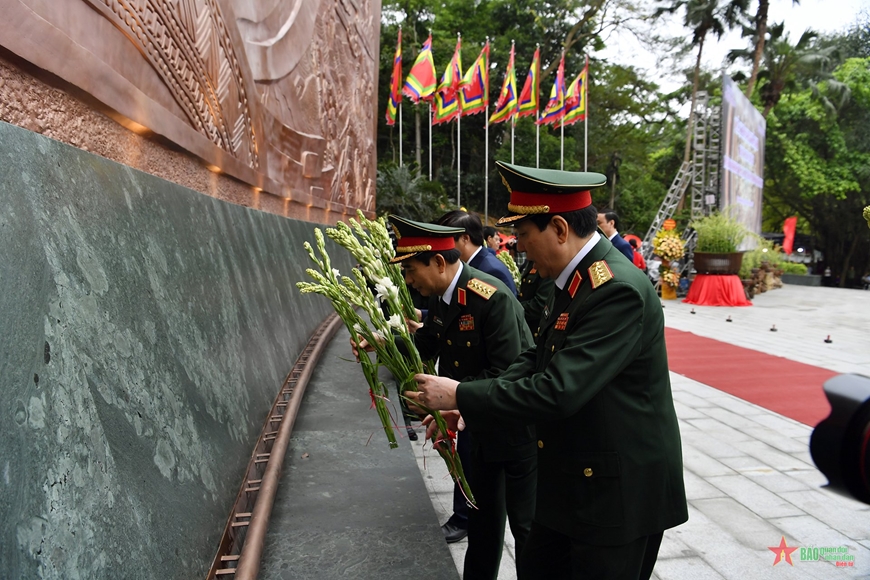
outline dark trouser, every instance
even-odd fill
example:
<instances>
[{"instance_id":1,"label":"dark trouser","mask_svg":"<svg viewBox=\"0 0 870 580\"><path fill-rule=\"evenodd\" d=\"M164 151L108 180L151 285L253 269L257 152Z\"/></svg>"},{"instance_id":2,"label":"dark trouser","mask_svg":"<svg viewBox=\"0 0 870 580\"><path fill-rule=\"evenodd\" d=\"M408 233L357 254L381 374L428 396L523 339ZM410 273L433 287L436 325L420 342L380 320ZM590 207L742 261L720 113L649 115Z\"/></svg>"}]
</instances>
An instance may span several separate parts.
<instances>
[{"instance_id":1,"label":"dark trouser","mask_svg":"<svg viewBox=\"0 0 870 580\"><path fill-rule=\"evenodd\" d=\"M530 531L535 509L536 477L537 473L537 454L532 454L526 458L495 462L485 462L478 452L472 452L473 489L478 509L470 509L468 544L464 564L463 577L468 580L497 579L503 548L506 518L509 522L515 541L517 556L523 552Z\"/></svg>"},{"instance_id":2,"label":"dark trouser","mask_svg":"<svg viewBox=\"0 0 870 580\"><path fill-rule=\"evenodd\" d=\"M466 479L473 492L476 493L472 484L473 475L471 454L471 434L466 430L458 432L457 437L456 449L459 456ZM450 519L455 525L464 528L468 528L469 510L466 499L458 484L454 483L453 500L453 514Z\"/></svg>"},{"instance_id":3,"label":"dark trouser","mask_svg":"<svg viewBox=\"0 0 870 580\"><path fill-rule=\"evenodd\" d=\"M534 522L523 552L518 559L518 580L648 580L652 574L662 539L663 532L639 538L625 545L613 546L595 546L583 543Z\"/></svg>"}]
</instances>

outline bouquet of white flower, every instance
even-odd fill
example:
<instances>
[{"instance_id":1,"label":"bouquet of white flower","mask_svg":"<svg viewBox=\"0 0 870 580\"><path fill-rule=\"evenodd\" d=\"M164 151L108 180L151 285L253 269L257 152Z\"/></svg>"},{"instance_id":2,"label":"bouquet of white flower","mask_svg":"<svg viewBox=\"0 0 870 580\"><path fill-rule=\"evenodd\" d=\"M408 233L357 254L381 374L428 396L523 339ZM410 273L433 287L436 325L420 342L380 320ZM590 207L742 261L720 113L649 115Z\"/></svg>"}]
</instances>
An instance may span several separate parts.
<instances>
[{"instance_id":1,"label":"bouquet of white flower","mask_svg":"<svg viewBox=\"0 0 870 580\"><path fill-rule=\"evenodd\" d=\"M425 368L406 324L406 319L416 320L415 311L399 267L388 262L395 255L384 222L370 221L360 214L360 222L350 219L351 225L340 223L335 229L327 229L327 235L350 252L359 261L361 268L354 268L351 276L342 276L337 269L332 268L322 230L314 229L320 258L308 242L304 246L316 268L305 270L316 282L298 282L297 287L304 293L318 293L329 298L336 313L340 316L353 337L361 337L373 347L377 362L371 360L366 352L359 352L360 362L369 387L372 404L376 408L391 448L398 447L394 431L398 428L388 408L388 389L377 377L378 364L385 366L397 380L400 392L418 390L414 375L432 370ZM423 410L433 416L438 428L432 439L433 446L444 460L452 477L459 484L469 501L474 501L455 448L455 433L449 430L440 412L425 408ZM403 355L398 346L398 340L405 345L407 353ZM369 317L367 322L354 307L361 309ZM381 303L386 303L389 316L385 317Z\"/></svg>"},{"instance_id":2,"label":"bouquet of white flower","mask_svg":"<svg viewBox=\"0 0 870 580\"><path fill-rule=\"evenodd\" d=\"M521 283L521 275L516 263L510 253L506 251L497 254L496 256L508 269L513 279L516 286L519 287Z\"/></svg>"}]
</instances>

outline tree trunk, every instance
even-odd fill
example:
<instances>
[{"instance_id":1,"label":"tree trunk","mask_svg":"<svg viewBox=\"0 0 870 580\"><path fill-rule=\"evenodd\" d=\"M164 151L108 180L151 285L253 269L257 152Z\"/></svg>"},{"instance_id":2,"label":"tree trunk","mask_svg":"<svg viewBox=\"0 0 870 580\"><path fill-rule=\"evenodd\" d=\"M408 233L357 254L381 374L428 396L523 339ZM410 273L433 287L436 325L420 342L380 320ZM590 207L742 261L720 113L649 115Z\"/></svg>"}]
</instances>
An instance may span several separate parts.
<instances>
[{"instance_id":1,"label":"tree trunk","mask_svg":"<svg viewBox=\"0 0 870 580\"><path fill-rule=\"evenodd\" d=\"M759 0L759 4L756 19L756 43L751 74L745 94L746 98L751 98L756 82L766 40L767 22L769 4L769 0Z\"/></svg>"},{"instance_id":2,"label":"tree trunk","mask_svg":"<svg viewBox=\"0 0 870 580\"><path fill-rule=\"evenodd\" d=\"M841 271L839 287L844 288L846 287L849 267L851 260L860 240L860 236L853 236L851 245L844 259Z\"/></svg>"},{"instance_id":3,"label":"tree trunk","mask_svg":"<svg viewBox=\"0 0 870 580\"><path fill-rule=\"evenodd\" d=\"M693 124L697 93L699 84L700 66L704 42L706 33L699 39L698 51L694 73L692 95L691 105L688 120L687 139L684 156L684 162L689 162L693 139Z\"/></svg>"}]
</instances>

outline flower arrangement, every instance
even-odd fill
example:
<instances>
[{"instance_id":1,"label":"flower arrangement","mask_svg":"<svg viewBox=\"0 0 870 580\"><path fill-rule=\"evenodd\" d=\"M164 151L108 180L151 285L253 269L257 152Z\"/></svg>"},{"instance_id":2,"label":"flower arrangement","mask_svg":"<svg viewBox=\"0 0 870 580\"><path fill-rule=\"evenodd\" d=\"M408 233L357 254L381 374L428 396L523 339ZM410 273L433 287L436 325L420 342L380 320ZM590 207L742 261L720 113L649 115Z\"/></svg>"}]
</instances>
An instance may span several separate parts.
<instances>
[{"instance_id":1,"label":"flower arrangement","mask_svg":"<svg viewBox=\"0 0 870 580\"><path fill-rule=\"evenodd\" d=\"M666 284L671 287L675 288L679 285L680 279L679 274L672 269L668 268L661 273L660 278L663 284Z\"/></svg>"},{"instance_id":2,"label":"flower arrangement","mask_svg":"<svg viewBox=\"0 0 870 580\"><path fill-rule=\"evenodd\" d=\"M512 277L516 286L519 287L521 282L521 277L520 272L513 258L508 251L497 253L497 258L506 266Z\"/></svg>"},{"instance_id":3,"label":"flower arrangement","mask_svg":"<svg viewBox=\"0 0 870 580\"><path fill-rule=\"evenodd\" d=\"M679 234L674 230L659 230L656 234L652 242L655 254L659 256L664 260L675 261L683 257L685 252L683 242Z\"/></svg>"},{"instance_id":4,"label":"flower arrangement","mask_svg":"<svg viewBox=\"0 0 870 580\"><path fill-rule=\"evenodd\" d=\"M368 385L372 406L376 409L391 448L398 447L394 430L398 428L388 408L388 389L378 377L378 366L384 365L397 380L400 392L418 390L414 375L428 371L415 347L405 319L416 320L414 307L399 267L389 263L394 251L383 220L369 221L359 212L359 221L351 219L349 224L339 223L336 228L327 228L326 235L348 250L358 261L361 267L352 269L352 276L344 276L332 266L325 244L324 234L319 228L315 229L317 251L307 242L303 245L315 267L305 270L315 282L298 282L297 286L303 294L316 293L327 297L352 336L360 336L373 347L376 357L375 362L364 352L360 352L359 360ZM422 407L435 421L437 428L431 439L433 446L445 462L452 477L459 485L468 500L473 503L474 499L455 448L455 434L448 427L440 412ZM405 344L405 353L399 350L398 341ZM358 312L357 307L367 315L368 321ZM385 316L382 304L386 305L389 315Z\"/></svg>"}]
</instances>

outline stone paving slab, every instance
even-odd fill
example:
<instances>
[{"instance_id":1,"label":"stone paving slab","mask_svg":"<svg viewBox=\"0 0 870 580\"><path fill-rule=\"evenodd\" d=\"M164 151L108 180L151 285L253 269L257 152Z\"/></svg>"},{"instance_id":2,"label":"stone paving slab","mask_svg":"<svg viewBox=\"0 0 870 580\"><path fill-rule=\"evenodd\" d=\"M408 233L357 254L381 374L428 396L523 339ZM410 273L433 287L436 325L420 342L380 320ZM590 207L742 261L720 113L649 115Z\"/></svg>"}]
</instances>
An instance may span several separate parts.
<instances>
[{"instance_id":1,"label":"stone paving slab","mask_svg":"<svg viewBox=\"0 0 870 580\"><path fill-rule=\"evenodd\" d=\"M815 467L807 450L811 427L672 372L672 387L683 440L684 474L691 516L688 523L666 532L653 577L659 580L737 580L870 578L870 507L825 489L826 479ZM839 372L870 373L870 292L796 286L788 286L756 296L752 308L696 307L676 302L665 302L666 326ZM419 442L412 445L440 523L446 520L452 508L452 486L444 468L429 454L423 471L424 446ZM778 546L783 536L790 547L845 547L854 558L853 567L838 568L829 562L800 560L800 550L793 552L793 567L784 561L773 566L775 555L768 546ZM514 579L512 545L508 544L499 579ZM466 541L450 546L460 571ZM780 330L775 333L768 330L773 323ZM834 343L822 342L829 333Z\"/></svg>"}]
</instances>

